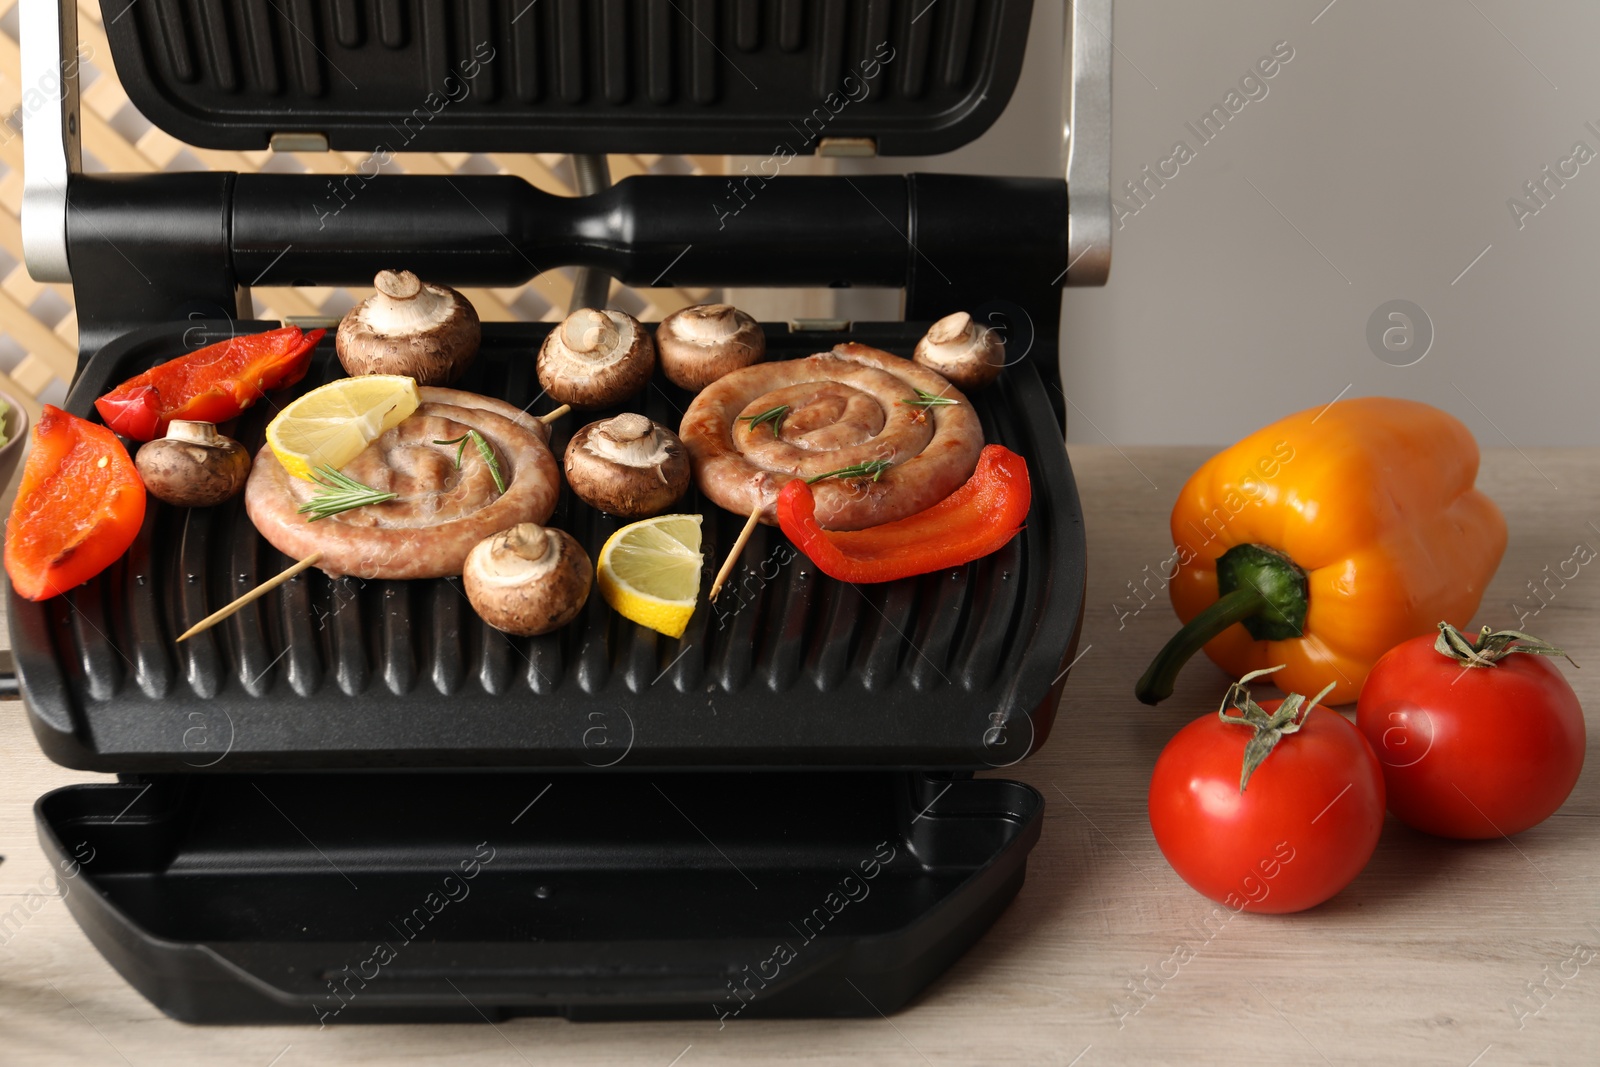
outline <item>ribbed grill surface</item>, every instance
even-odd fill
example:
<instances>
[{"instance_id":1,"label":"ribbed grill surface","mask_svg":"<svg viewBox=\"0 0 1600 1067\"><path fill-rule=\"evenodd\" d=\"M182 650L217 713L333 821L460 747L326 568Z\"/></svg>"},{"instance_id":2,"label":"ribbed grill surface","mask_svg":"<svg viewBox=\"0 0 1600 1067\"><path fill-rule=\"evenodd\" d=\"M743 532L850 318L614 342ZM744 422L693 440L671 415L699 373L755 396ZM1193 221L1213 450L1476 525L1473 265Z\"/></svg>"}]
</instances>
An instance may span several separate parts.
<instances>
[{"instance_id":1,"label":"ribbed grill surface","mask_svg":"<svg viewBox=\"0 0 1600 1067\"><path fill-rule=\"evenodd\" d=\"M1032 0L578 0L188 0L157 0L140 4L108 0L102 5L117 67L134 99L157 121L214 122L250 130L316 130L337 139L352 129L383 130L382 139L427 140L450 128L518 123L518 114L616 119L681 117L695 125L725 121L730 130L760 128L763 140L814 113L821 119L799 138L872 135L875 130L903 137L957 123L983 101L1002 52L1008 72L1020 58Z\"/></svg>"},{"instance_id":2,"label":"ribbed grill surface","mask_svg":"<svg viewBox=\"0 0 1600 1067\"><path fill-rule=\"evenodd\" d=\"M739 58L769 51L813 53L815 69L811 87L817 101L838 90L849 66L873 58L879 43L895 49L902 74L892 81L896 94L917 99L931 87L957 88L967 74L980 14L992 14L997 0L916 0L709 0L344 0L190 0L198 18L189 18L177 0L159 0L134 13L138 46L150 62L180 83L231 93L319 100L336 94L340 54L380 49L420 93L438 88L459 62L495 55L473 87L474 99L491 104L504 92L529 104L549 97L576 104L592 97L613 104L689 100L706 106L720 102L727 77L742 77ZM114 0L111 14L118 14L126 0Z\"/></svg>"},{"instance_id":3,"label":"ribbed grill surface","mask_svg":"<svg viewBox=\"0 0 1600 1067\"><path fill-rule=\"evenodd\" d=\"M956 570L875 586L852 586L820 576L775 528L758 527L715 609L703 602L682 639L673 640L622 620L595 594L576 623L543 638L508 638L477 619L457 579L408 582L332 579L313 569L180 647L172 639L185 627L291 563L256 534L239 501L191 512L152 502L133 549L99 579L65 597L35 605L12 599L13 639L36 729L51 756L69 764L121 770L378 765L873 765L938 766L1011 763L1048 730L1053 705L1029 722L1028 713L1054 691L1082 606L1083 548L1076 493L1040 377L1024 362L975 399L987 437L1028 457L1035 499L1025 532L998 554ZM462 386L546 411L533 376L533 353L547 326L489 325L482 353ZM105 388L182 347L177 329L135 346L109 345L81 376L68 405L82 415ZM551 523L572 532L593 555L619 524L564 493ZM703 512L707 568L717 566L743 522L692 492L676 510ZM659 379L634 407L675 428L688 398ZM770 328L772 359L826 350L843 335L784 335ZM854 337L905 353L922 330L894 323ZM273 408L262 403L240 420L233 433L254 450ZM326 343L302 389L342 374ZM569 415L552 441L558 454L581 421Z\"/></svg>"}]
</instances>

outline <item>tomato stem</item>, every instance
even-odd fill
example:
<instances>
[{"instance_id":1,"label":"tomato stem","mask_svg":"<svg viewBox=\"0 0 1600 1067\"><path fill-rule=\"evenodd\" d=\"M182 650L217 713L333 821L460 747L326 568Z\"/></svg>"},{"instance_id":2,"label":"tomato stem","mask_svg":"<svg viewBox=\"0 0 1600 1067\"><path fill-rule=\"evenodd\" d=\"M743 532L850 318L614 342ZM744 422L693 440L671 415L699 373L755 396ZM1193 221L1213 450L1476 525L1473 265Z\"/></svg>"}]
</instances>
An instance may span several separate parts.
<instances>
[{"instance_id":1,"label":"tomato stem","mask_svg":"<svg viewBox=\"0 0 1600 1067\"><path fill-rule=\"evenodd\" d=\"M1250 727L1254 732L1245 749L1239 786L1240 795L1244 793L1250 778L1286 735L1298 732L1312 709L1336 686L1332 682L1308 701L1302 694L1290 692L1276 710L1269 714L1250 695L1248 683L1255 679L1282 670L1282 665L1250 672L1231 685L1218 710L1218 715L1222 722ZM1229 709L1238 709L1240 715L1228 715Z\"/></svg>"},{"instance_id":2,"label":"tomato stem","mask_svg":"<svg viewBox=\"0 0 1600 1067\"><path fill-rule=\"evenodd\" d=\"M1447 621L1441 621L1438 626L1440 632L1435 644L1435 650L1468 668L1495 667L1501 659L1514 653L1522 653L1564 657L1576 668L1576 663L1561 649L1528 634L1513 630L1493 631L1485 624L1475 642Z\"/></svg>"}]
</instances>

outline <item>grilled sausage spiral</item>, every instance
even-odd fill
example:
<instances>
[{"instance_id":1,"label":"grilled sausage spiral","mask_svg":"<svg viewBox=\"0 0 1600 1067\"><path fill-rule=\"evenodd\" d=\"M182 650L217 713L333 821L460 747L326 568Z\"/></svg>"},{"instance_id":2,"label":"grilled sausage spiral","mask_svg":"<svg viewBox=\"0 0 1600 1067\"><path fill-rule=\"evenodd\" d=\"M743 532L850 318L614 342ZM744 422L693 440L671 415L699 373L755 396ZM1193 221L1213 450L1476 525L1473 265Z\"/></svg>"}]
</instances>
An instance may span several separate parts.
<instances>
[{"instance_id":1,"label":"grilled sausage spiral","mask_svg":"<svg viewBox=\"0 0 1600 1067\"><path fill-rule=\"evenodd\" d=\"M984 442L980 422L965 397L938 373L870 346L850 342L804 359L757 364L728 374L703 390L692 402L679 432L693 460L696 482L707 497L729 511L746 515L760 505L763 523L774 524L777 493L786 482L873 463L888 465L872 474L826 478L814 484L817 519L826 529L855 530L894 521L926 509L959 487L972 474ZM955 403L927 404L930 395Z\"/></svg>"},{"instance_id":2,"label":"grilled sausage spiral","mask_svg":"<svg viewBox=\"0 0 1600 1067\"><path fill-rule=\"evenodd\" d=\"M396 492L400 498L312 521L298 511L321 487L290 475L266 445L260 450L246 488L246 511L262 535L278 550L297 559L321 550L320 569L333 576L348 575L370 579L409 579L459 575L468 552L483 538L523 522L543 523L555 508L560 483L556 462L547 445L549 430L535 418L502 401L453 389L421 386L417 412L380 436L342 470L375 490ZM471 429L479 432L495 453L508 488L500 494L486 465L474 454L457 468L457 446L436 444L457 439Z\"/></svg>"}]
</instances>

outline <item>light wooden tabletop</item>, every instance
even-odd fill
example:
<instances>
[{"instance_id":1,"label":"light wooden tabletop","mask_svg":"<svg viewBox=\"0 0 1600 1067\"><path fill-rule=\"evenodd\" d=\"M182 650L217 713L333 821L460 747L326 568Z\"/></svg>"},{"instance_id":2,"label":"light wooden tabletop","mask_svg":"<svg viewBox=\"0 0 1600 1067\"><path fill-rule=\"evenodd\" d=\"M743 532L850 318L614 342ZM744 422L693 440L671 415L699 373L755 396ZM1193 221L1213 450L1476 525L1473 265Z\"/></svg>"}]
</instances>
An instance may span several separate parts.
<instances>
[{"instance_id":1,"label":"light wooden tabletop","mask_svg":"<svg viewBox=\"0 0 1600 1067\"><path fill-rule=\"evenodd\" d=\"M1154 757L1177 727L1214 707L1226 681L1208 662L1189 668L1173 701L1153 711L1132 700L1131 683L1175 623L1164 596L1136 614L1130 588L1171 553L1165 518L1179 487L1207 450L1072 448L1088 524L1091 574L1081 649L1053 735L1040 755L1007 773L1032 783L1047 798L1046 824L1020 895L987 936L909 1009L885 1020L771 1021L588 1024L526 1018L491 1026L200 1028L171 1022L127 986L90 946L59 901L51 901L0 945L0 1064L272 1064L679 1064L1046 1064L1058 1067L1156 1063L1437 1064L1447 1067L1600 1063L1600 729L1591 729L1587 771L1564 808L1544 824L1511 839L1467 844L1430 839L1389 821L1369 868L1335 900L1310 912L1284 917L1241 915L1222 926L1200 927L1214 907L1179 880L1160 856L1147 823L1145 794ZM1558 569L1580 543L1600 548L1600 450L1489 450L1479 484L1507 511L1511 545L1476 623L1513 624L1516 604L1534 608L1526 583ZM30 807L39 793L92 776L59 769L40 755L15 702L0 709L0 911L47 877ZM1566 669L1593 721L1600 706L1600 572L1584 568L1524 624L1567 650L1585 670Z\"/></svg>"}]
</instances>

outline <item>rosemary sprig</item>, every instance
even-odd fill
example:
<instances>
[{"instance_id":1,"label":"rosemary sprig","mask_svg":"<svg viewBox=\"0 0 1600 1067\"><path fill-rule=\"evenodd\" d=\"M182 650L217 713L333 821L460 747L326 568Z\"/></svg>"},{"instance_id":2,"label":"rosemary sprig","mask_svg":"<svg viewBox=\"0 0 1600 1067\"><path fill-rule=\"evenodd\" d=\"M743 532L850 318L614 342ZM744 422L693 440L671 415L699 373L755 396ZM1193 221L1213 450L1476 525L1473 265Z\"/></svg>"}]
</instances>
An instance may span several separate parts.
<instances>
[{"instance_id":1,"label":"rosemary sprig","mask_svg":"<svg viewBox=\"0 0 1600 1067\"><path fill-rule=\"evenodd\" d=\"M779 405L758 414L749 416L741 416L739 421L747 421L749 425L749 430L752 434L763 423L770 421L774 438L779 436L782 420L790 409L790 405Z\"/></svg>"},{"instance_id":2,"label":"rosemary sprig","mask_svg":"<svg viewBox=\"0 0 1600 1067\"><path fill-rule=\"evenodd\" d=\"M490 471L499 493L505 493L507 486L492 448L485 438L476 430L471 430L456 439L433 441L439 445L459 445L455 463L457 470L461 467L465 449L469 441L474 445Z\"/></svg>"},{"instance_id":3,"label":"rosemary sprig","mask_svg":"<svg viewBox=\"0 0 1600 1067\"><path fill-rule=\"evenodd\" d=\"M822 480L832 477L869 477L875 482L881 478L882 473L894 465L891 461L878 459L868 461L831 471L806 479L806 484L810 485Z\"/></svg>"},{"instance_id":4,"label":"rosemary sprig","mask_svg":"<svg viewBox=\"0 0 1600 1067\"><path fill-rule=\"evenodd\" d=\"M313 472L313 480L327 490L317 494L297 509L297 513L310 515L309 521L315 521L356 508L383 503L397 498L399 494L376 490L325 464Z\"/></svg>"},{"instance_id":5,"label":"rosemary sprig","mask_svg":"<svg viewBox=\"0 0 1600 1067\"><path fill-rule=\"evenodd\" d=\"M900 400L899 404L926 409L933 406L956 405L961 403L956 399L935 394L916 388L917 399L911 400Z\"/></svg>"}]
</instances>

